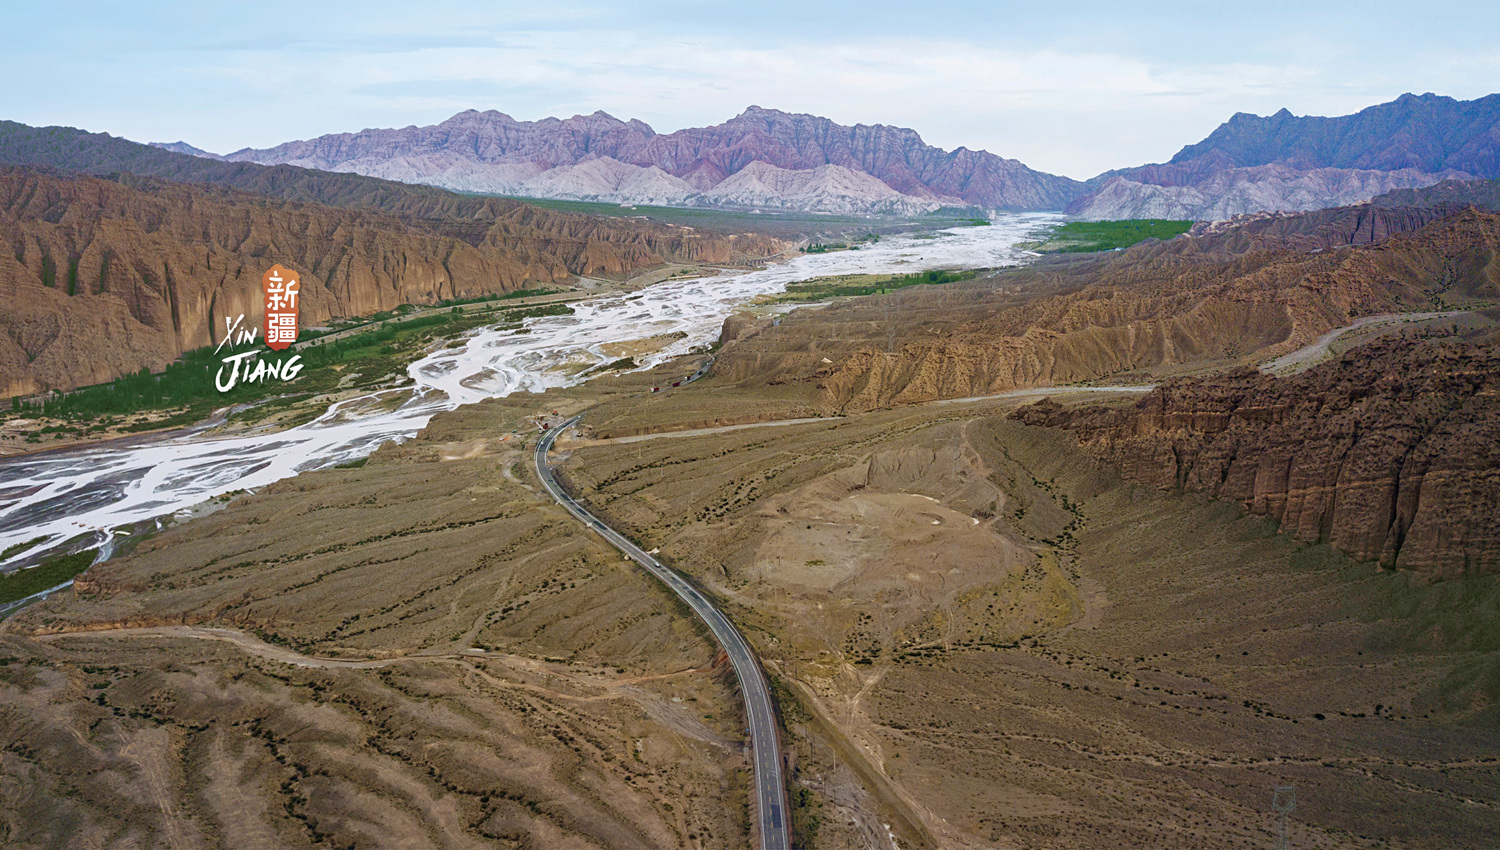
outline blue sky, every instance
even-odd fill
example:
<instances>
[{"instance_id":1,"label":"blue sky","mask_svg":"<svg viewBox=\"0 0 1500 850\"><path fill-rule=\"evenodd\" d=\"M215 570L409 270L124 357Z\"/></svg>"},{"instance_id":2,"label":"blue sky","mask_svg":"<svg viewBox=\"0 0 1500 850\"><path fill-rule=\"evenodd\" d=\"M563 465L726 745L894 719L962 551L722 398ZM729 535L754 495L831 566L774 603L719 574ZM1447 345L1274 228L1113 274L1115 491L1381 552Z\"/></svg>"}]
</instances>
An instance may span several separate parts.
<instances>
[{"instance_id":1,"label":"blue sky","mask_svg":"<svg viewBox=\"0 0 1500 850\"><path fill-rule=\"evenodd\" d=\"M721 122L751 104L823 115L843 123L886 123L914 128L932 145L986 149L1041 169L1082 179L1105 169L1165 160L1236 112L1338 115L1411 92L1433 91L1467 100L1500 90L1500 3L1267 2L787 3L588 3L108 2L0 0L0 28L12 35L0 60L0 117L35 125L66 124L143 141L184 141L219 152L356 129L435 123L462 109L499 109L521 120L602 111L647 122L660 132Z\"/></svg>"}]
</instances>

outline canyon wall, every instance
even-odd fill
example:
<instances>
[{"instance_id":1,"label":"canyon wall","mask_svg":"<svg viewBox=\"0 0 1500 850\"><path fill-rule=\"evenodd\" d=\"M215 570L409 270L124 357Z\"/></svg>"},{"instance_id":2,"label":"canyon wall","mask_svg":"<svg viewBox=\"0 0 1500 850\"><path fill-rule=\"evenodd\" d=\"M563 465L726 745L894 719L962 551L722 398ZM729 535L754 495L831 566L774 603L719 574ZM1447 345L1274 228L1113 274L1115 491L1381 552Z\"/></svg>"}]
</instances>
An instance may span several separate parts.
<instances>
[{"instance_id":1,"label":"canyon wall","mask_svg":"<svg viewBox=\"0 0 1500 850\"><path fill-rule=\"evenodd\" d=\"M1292 351L1361 316L1435 309L1445 301L1500 298L1500 214L1466 210L1374 243L1312 251L1268 247L1279 242L1351 240L1375 226L1367 220L1316 213L1305 234L1286 224L1269 232L1219 233L1141 246L1096 258L1045 263L943 287L918 287L791 314L778 325L725 345L714 372L736 381L809 385L823 409L836 412L997 393L1019 388L1123 377L1146 378L1174 370L1267 359ZM1419 217L1382 219L1381 228L1421 224Z\"/></svg>"},{"instance_id":2,"label":"canyon wall","mask_svg":"<svg viewBox=\"0 0 1500 850\"><path fill-rule=\"evenodd\" d=\"M1500 346L1451 342L1382 339L1294 377L1277 378L1251 370L1168 381L1130 408L1088 407L1067 409L1049 400L1020 409L1012 416L1030 424L1067 428L1088 451L1118 467L1124 476L1157 488L1193 491L1240 502L1250 512L1275 518L1284 531L1305 542L1326 542L1356 558L1445 577L1500 572Z\"/></svg>"},{"instance_id":3,"label":"canyon wall","mask_svg":"<svg viewBox=\"0 0 1500 850\"><path fill-rule=\"evenodd\" d=\"M273 199L222 188L127 176L122 182L23 168L0 169L0 297L8 305L0 315L0 396L98 383L141 369L160 369L185 350L218 343L224 335L223 317L245 314L247 326L261 323L260 275L275 262L302 274L302 326L414 304L507 292L530 285L567 281L576 275L616 275L671 260L729 262L778 252L783 244L763 236L713 236L646 222L561 214L513 203L466 203L468 217L443 218Z\"/></svg>"}]
</instances>

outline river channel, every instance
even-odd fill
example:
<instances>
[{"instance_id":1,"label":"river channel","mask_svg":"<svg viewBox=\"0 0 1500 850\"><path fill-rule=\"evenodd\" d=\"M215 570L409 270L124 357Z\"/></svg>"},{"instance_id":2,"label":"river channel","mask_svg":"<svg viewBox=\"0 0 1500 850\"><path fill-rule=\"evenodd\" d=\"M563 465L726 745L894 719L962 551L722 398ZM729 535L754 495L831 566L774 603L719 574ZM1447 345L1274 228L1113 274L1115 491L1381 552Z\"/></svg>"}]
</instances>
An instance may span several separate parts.
<instances>
[{"instance_id":1,"label":"river channel","mask_svg":"<svg viewBox=\"0 0 1500 850\"><path fill-rule=\"evenodd\" d=\"M283 478L367 456L384 442L406 440L419 432L435 414L466 404L521 391L538 391L577 383L585 366L612 360L603 350L605 344L681 332L683 338L637 361L645 369L715 340L723 321L739 305L758 296L783 290L789 283L821 276L855 273L895 273L1018 265L1029 256L1014 245L1060 217L1049 214L1000 215L988 226L954 228L926 234L887 237L856 250L807 255L760 270L656 284L629 295L612 295L574 303L574 315L528 319L519 334L514 326L476 329L463 338L463 346L439 350L409 365L410 382L401 388L342 401L312 422L276 433L227 437L175 436L0 460L0 550L41 537L47 540L0 565L0 570L17 566L47 549L106 547L121 528L189 513L208 500L232 491L256 489Z\"/></svg>"}]
</instances>

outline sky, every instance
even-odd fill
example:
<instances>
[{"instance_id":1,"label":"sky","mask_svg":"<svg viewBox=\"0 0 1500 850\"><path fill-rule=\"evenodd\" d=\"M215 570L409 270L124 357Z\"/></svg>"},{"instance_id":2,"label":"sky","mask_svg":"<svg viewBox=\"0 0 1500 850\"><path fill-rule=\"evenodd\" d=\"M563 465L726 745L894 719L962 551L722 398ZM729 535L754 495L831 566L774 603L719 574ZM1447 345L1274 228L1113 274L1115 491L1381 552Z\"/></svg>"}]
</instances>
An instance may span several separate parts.
<instances>
[{"instance_id":1,"label":"sky","mask_svg":"<svg viewBox=\"0 0 1500 850\"><path fill-rule=\"evenodd\" d=\"M523 121L602 111L644 121L660 132L719 123L753 105L824 116L843 124L878 123L915 128L930 145L988 150L1038 169L1082 179L1108 169L1166 160L1237 112L1341 115L1412 92L1434 92L1468 100L1500 90L1500 2L1273 2L823 2L645 3L479 2L94 2L0 0L0 30L12 34L0 56L0 118L35 125L66 125L147 142L182 140L217 153L366 128L435 124L464 109L497 109Z\"/></svg>"}]
</instances>

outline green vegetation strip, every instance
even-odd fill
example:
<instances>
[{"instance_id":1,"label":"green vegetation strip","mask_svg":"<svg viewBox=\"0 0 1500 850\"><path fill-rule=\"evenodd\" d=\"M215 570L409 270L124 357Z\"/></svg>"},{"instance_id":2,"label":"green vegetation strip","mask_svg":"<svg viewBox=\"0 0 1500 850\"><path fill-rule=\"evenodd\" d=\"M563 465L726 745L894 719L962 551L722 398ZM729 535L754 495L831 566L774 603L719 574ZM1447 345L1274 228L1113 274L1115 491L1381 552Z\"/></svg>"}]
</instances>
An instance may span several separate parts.
<instances>
[{"instance_id":1,"label":"green vegetation strip","mask_svg":"<svg viewBox=\"0 0 1500 850\"><path fill-rule=\"evenodd\" d=\"M952 272L941 270L923 272L905 275L882 275L878 274L846 275L820 278L789 284L784 292L765 299L765 303L793 303L814 302L840 297L851 297L878 294L917 285L938 285L969 279L977 275L975 271Z\"/></svg>"},{"instance_id":2,"label":"green vegetation strip","mask_svg":"<svg viewBox=\"0 0 1500 850\"><path fill-rule=\"evenodd\" d=\"M1070 222L1057 227L1048 234L1046 239L1040 242L1018 243L1017 247L1039 253L1077 253L1102 251L1128 247L1150 238L1166 240L1188 231L1194 222L1188 221L1142 219L1093 222Z\"/></svg>"},{"instance_id":3,"label":"green vegetation strip","mask_svg":"<svg viewBox=\"0 0 1500 850\"><path fill-rule=\"evenodd\" d=\"M93 549L46 560L36 567L20 570L0 578L0 603L8 603L17 601L66 582L85 570L93 563L96 554Z\"/></svg>"},{"instance_id":4,"label":"green vegetation strip","mask_svg":"<svg viewBox=\"0 0 1500 850\"><path fill-rule=\"evenodd\" d=\"M269 379L252 384L242 380L229 392L219 392L214 380L223 357L236 352L227 345L217 355L210 346L190 351L158 374L143 370L109 383L91 386L29 404L13 398L11 415L30 416L40 415L65 420L65 424L48 426L27 438L36 443L48 432L79 436L118 423L120 416L152 411L171 412L169 417L125 427L126 432L185 426L205 419L214 409L232 404L261 403L236 418L264 417L287 408L307 397L336 390L367 388L404 373L405 365L420 356L433 340L487 325L518 323L527 318L573 314L573 307L559 303L527 307L462 311L455 307L450 311L399 322L389 322L337 341L297 348L303 368L293 381ZM288 362L292 352L273 353L262 348L257 360Z\"/></svg>"},{"instance_id":5,"label":"green vegetation strip","mask_svg":"<svg viewBox=\"0 0 1500 850\"><path fill-rule=\"evenodd\" d=\"M597 365L586 370L582 374L590 374L598 372L613 371L617 370L621 371L632 370L636 369L638 365L633 357L626 357L615 360L609 363Z\"/></svg>"},{"instance_id":6,"label":"green vegetation strip","mask_svg":"<svg viewBox=\"0 0 1500 850\"><path fill-rule=\"evenodd\" d=\"M490 295L459 299L448 299L439 303L438 307L447 307L503 300L508 300L557 294L566 291L561 289L541 288L521 289L501 294Z\"/></svg>"},{"instance_id":7,"label":"green vegetation strip","mask_svg":"<svg viewBox=\"0 0 1500 850\"><path fill-rule=\"evenodd\" d=\"M6 560L15 555L30 548L47 539L45 535L30 540L12 545L0 552L0 561Z\"/></svg>"}]
</instances>

